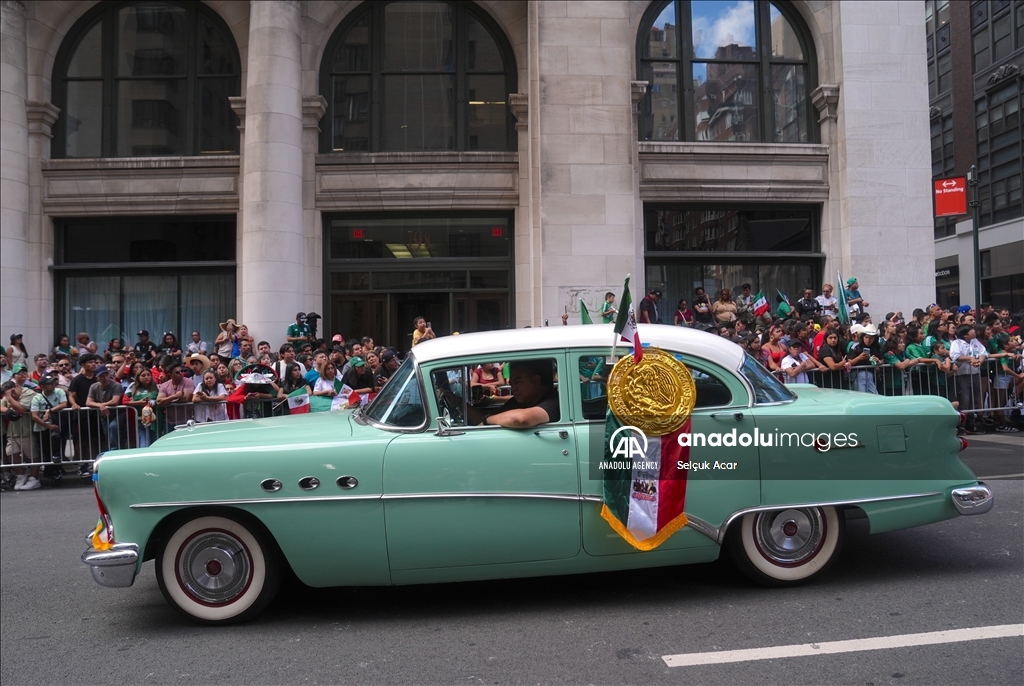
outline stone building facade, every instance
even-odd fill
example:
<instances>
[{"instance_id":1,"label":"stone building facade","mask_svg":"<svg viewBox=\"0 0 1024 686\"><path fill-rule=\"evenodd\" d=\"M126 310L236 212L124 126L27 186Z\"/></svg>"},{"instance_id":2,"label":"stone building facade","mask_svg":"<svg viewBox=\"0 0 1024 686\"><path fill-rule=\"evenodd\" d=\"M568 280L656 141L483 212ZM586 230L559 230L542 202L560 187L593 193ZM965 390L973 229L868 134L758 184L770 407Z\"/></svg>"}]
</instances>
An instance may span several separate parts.
<instances>
[{"instance_id":1,"label":"stone building facade","mask_svg":"<svg viewBox=\"0 0 1024 686\"><path fill-rule=\"evenodd\" d=\"M256 336L279 344L296 311L322 313L321 331L374 335L380 341L407 348L412 314L425 314L441 332L555 324L566 310L576 322L581 298L592 310L631 273L634 294L659 287L664 319L700 285L711 294L749 282L770 296L854 275L877 313L925 305L935 298L928 85L923 3L813 0L723 2L712 16L699 3L638 0L484 0L474 3L371 3L337 0L176 3L2 0L2 330L24 334L31 351L48 349L55 333L88 330L96 339L135 338L135 330L216 333L216 323L232 315Z\"/></svg>"}]
</instances>

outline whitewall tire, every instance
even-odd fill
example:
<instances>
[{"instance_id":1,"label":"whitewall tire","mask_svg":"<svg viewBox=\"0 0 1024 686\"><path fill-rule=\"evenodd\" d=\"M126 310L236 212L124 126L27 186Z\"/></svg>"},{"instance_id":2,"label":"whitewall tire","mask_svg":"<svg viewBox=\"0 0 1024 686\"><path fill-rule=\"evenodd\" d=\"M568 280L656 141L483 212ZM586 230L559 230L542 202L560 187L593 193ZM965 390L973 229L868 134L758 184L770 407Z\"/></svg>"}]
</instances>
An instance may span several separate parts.
<instances>
[{"instance_id":1,"label":"whitewall tire","mask_svg":"<svg viewBox=\"0 0 1024 686\"><path fill-rule=\"evenodd\" d=\"M755 581L768 586L787 586L807 582L823 572L839 556L844 536L844 516L833 507L811 507L807 508L791 508L747 514L730 534L730 552L740 568Z\"/></svg>"},{"instance_id":2,"label":"whitewall tire","mask_svg":"<svg viewBox=\"0 0 1024 686\"><path fill-rule=\"evenodd\" d=\"M188 618L203 624L223 624L245 621L262 611L275 595L280 582L280 566L275 548L257 531L237 520L221 516L202 516L183 522L171 535L160 549L156 562L158 584L167 601L177 610Z\"/></svg>"}]
</instances>

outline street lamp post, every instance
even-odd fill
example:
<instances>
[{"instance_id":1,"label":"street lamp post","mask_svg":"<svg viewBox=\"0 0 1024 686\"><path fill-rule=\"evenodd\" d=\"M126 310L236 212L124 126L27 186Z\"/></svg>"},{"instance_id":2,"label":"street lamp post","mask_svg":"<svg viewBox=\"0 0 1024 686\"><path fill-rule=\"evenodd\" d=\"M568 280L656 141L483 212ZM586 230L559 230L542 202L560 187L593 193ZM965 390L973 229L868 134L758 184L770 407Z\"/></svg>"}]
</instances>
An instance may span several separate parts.
<instances>
[{"instance_id":1,"label":"street lamp post","mask_svg":"<svg viewBox=\"0 0 1024 686\"><path fill-rule=\"evenodd\" d=\"M971 200L969 204L972 209L973 258L974 264L974 305L976 311L980 310L981 294L980 258L979 245L980 202L978 189L979 183L976 165L972 165L967 175L967 183L972 189Z\"/></svg>"}]
</instances>

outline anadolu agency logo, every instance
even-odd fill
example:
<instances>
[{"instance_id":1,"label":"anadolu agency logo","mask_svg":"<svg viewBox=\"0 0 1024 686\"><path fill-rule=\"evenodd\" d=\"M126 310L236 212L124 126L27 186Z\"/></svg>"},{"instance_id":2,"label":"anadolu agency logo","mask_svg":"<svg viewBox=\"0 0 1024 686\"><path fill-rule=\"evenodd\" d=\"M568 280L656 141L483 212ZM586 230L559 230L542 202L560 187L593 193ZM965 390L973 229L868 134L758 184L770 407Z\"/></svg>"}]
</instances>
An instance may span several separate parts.
<instances>
[{"instance_id":1,"label":"anadolu agency logo","mask_svg":"<svg viewBox=\"0 0 1024 686\"><path fill-rule=\"evenodd\" d=\"M609 448L612 459L622 459L626 460L645 459L648 447L648 439L644 432L635 426L622 426L615 430L609 439Z\"/></svg>"}]
</instances>

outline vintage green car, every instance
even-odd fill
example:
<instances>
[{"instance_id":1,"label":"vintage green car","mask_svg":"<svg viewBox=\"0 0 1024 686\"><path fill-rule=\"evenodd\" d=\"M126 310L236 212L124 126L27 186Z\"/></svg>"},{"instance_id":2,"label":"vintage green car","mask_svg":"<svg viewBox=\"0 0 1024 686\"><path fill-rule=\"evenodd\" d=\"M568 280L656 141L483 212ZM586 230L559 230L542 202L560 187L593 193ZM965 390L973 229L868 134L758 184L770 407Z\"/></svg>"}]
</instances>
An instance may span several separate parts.
<instances>
[{"instance_id":1,"label":"vintage green car","mask_svg":"<svg viewBox=\"0 0 1024 686\"><path fill-rule=\"evenodd\" d=\"M697 387L691 434L747 435L747 440L691 446L685 507L690 522L651 552L638 552L600 517L607 399L603 381L611 366L612 326L593 325L479 333L432 340L416 347L374 400L362 410L182 426L146 449L111 451L96 463L95 483L101 518L83 559L101 586L131 586L144 561L154 559L159 587L172 606L194 621L210 624L244 621L264 609L276 593L287 565L302 582L315 587L430 583L605 571L714 561L724 545L748 575L771 586L798 583L818 575L840 554L846 517L866 515L872 532L884 532L989 511L993 494L960 460L959 415L943 397L890 397L782 384L734 344L707 333L668 326L640 326L641 339L685 362ZM522 430L470 424L501 406L506 389L474 383L478 365L524 360L550 362L556 375L557 420Z\"/></svg>"}]
</instances>

